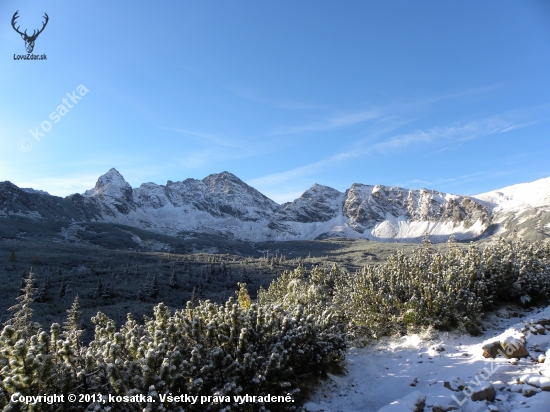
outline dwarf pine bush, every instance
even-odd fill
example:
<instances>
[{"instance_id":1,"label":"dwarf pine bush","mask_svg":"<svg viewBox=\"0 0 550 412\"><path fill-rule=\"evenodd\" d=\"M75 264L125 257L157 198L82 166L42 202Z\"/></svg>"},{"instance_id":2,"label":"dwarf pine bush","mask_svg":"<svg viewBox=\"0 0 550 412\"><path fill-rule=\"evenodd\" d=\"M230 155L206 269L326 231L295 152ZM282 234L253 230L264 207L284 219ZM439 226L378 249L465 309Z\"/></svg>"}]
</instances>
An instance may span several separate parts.
<instances>
[{"instance_id":1,"label":"dwarf pine bush","mask_svg":"<svg viewBox=\"0 0 550 412\"><path fill-rule=\"evenodd\" d=\"M351 330L358 337L376 337L397 332L403 332L412 327L431 325L441 329L461 328L471 333L479 333L479 323L484 313L498 303L508 302L523 303L546 303L550 297L550 246L548 242L529 243L517 240L510 241L500 240L481 250L472 243L465 251L450 243L447 252L435 252L426 244L409 255L398 252L390 257L385 264L374 267L367 267L354 274L344 273L337 279L333 304L348 322Z\"/></svg>"},{"instance_id":2,"label":"dwarf pine bush","mask_svg":"<svg viewBox=\"0 0 550 412\"><path fill-rule=\"evenodd\" d=\"M304 267L300 264L294 271L285 271L276 279L271 284L267 290L261 288L258 292L258 302L263 305L272 304L279 304L286 308L290 308L299 305L305 306L309 312L319 314L328 311L335 315L333 297L337 280L341 278L342 273L335 264L329 272L316 266L311 271L307 272Z\"/></svg>"},{"instance_id":3,"label":"dwarf pine bush","mask_svg":"<svg viewBox=\"0 0 550 412\"><path fill-rule=\"evenodd\" d=\"M100 311L92 320L95 325L95 338L89 345L80 347L76 341L80 335L77 317L79 311L77 299L68 313L68 317L63 334L58 324L52 325L50 337L42 331L25 339L21 338L22 334L11 326L4 327L1 337L2 353L0 360L2 383L0 387L0 409L5 410L20 410L21 404L10 404L10 396L17 392L26 395L41 393L97 393L127 396L142 394L150 397L156 402L141 402L135 406L147 411L223 411L297 410L299 400L303 398L304 381L315 379L328 368L341 362L345 343L343 335L327 332L325 316L312 314L299 305L286 309L281 305L240 305L231 297L224 306L202 300L196 307L190 301L186 308L172 313L163 303L154 308L154 317L140 325L129 314L127 322L118 329L113 321ZM209 403L192 405L162 402L160 395L206 395L229 396L232 402L220 404ZM241 395L259 396L272 395L290 395L297 403L240 404L233 402L233 396ZM99 403L90 406L93 410L106 411L115 405ZM75 404L66 406L66 410L84 410L87 405ZM36 410L56 410L55 406L40 404Z\"/></svg>"}]
</instances>

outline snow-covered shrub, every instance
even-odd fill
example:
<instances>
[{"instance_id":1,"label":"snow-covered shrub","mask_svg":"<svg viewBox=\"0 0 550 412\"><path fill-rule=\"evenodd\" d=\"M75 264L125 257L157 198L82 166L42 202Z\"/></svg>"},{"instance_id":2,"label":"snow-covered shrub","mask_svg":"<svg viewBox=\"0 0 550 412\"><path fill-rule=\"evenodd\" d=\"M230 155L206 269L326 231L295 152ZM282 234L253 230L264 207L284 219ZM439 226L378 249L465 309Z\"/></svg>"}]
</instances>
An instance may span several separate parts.
<instances>
[{"instance_id":1,"label":"snow-covered shrub","mask_svg":"<svg viewBox=\"0 0 550 412\"><path fill-rule=\"evenodd\" d=\"M329 330L333 323L328 313L317 313L298 303L286 306L277 302L251 303L244 284L240 285L239 302L232 298L223 305L208 302L188 303L186 308L173 313L163 304L154 307L154 318L146 318L144 324L139 324L129 315L126 323L119 328L104 314L99 312L92 320L95 325L95 339L88 345L82 345L81 338L78 297L69 310L63 329L56 323L51 326L49 335L32 321L33 277L29 276L18 302L12 309L14 315L2 329L0 335L0 410L12 411L27 410L25 405L10 400L13 394L29 395L61 393L131 396L140 394L151 397L135 404L140 410L153 411L224 411L296 410L303 395L304 382L315 380L325 371L343 361L344 336ZM230 396L232 401L221 404L207 403L187 404L162 402L161 395ZM233 395L266 396L290 395L296 403L248 403L239 405L233 402ZM108 402L89 405L85 403L63 404L64 410L84 410L89 407L98 411L106 411L115 406ZM57 410L60 406L41 403L32 410L43 411Z\"/></svg>"},{"instance_id":2,"label":"snow-covered shrub","mask_svg":"<svg viewBox=\"0 0 550 412\"><path fill-rule=\"evenodd\" d=\"M100 312L93 320L96 326L95 340L90 343L86 356L88 368L101 370L93 378L93 386L100 388L107 384L116 394L139 393L148 394L153 387L157 394L219 395L224 396L245 395L290 395L296 399L300 398L300 380L310 374L317 375L342 359L341 352L344 347L343 336L324 332L325 319L306 313L300 305L286 310L280 305L254 305L243 307L230 298L224 306L205 301L195 307L191 304L173 314L162 303L155 308L155 317L146 321L145 325L139 325L131 318L117 332L114 323ZM186 405L185 410L220 410L220 404ZM238 405L226 404L227 410L261 410L261 404ZM264 407L271 410L294 410L293 404L271 404ZM150 410L180 410L178 405L157 403Z\"/></svg>"},{"instance_id":3,"label":"snow-covered shrub","mask_svg":"<svg viewBox=\"0 0 550 412\"><path fill-rule=\"evenodd\" d=\"M446 252L437 252L424 245L408 256L400 251L390 257L386 263L375 267L367 267L354 274L344 273L336 281L333 305L348 322L351 329L356 336L375 337L396 332L403 332L411 327L432 325L440 329L460 327L472 333L478 332L478 326L484 311L489 309L499 302L512 301L524 304L536 302L547 302L550 296L550 246L547 242L529 243L518 240L508 241L500 240L481 250L472 243L465 251L451 244Z\"/></svg>"},{"instance_id":4,"label":"snow-covered shrub","mask_svg":"<svg viewBox=\"0 0 550 412\"><path fill-rule=\"evenodd\" d=\"M299 305L304 306L309 313L320 314L324 313L328 311L334 316L336 312L333 303L334 288L338 279L343 275L335 264L329 272L316 266L309 272L301 265L292 271L285 271L276 279L272 282L267 290L261 288L258 292L258 303L261 305L281 305L286 308L290 308Z\"/></svg>"}]
</instances>

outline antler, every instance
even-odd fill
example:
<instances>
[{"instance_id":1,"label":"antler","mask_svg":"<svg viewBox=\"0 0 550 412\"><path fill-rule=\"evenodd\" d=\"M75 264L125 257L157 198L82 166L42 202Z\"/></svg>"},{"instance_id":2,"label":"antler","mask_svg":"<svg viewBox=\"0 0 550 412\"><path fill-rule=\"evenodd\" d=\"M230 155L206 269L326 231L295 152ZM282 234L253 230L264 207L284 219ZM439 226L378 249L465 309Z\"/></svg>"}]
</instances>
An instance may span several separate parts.
<instances>
[{"instance_id":1,"label":"antler","mask_svg":"<svg viewBox=\"0 0 550 412\"><path fill-rule=\"evenodd\" d=\"M45 23L44 21L43 26L35 35L34 31L32 37L36 38L44 29L46 26L49 20L47 13L43 13L46 15L42 16L45 18Z\"/></svg>"},{"instance_id":2,"label":"antler","mask_svg":"<svg viewBox=\"0 0 550 412\"><path fill-rule=\"evenodd\" d=\"M19 25L16 29L15 25L16 23L16 19L20 16L18 16L18 11L16 11L13 16L12 19L11 24L12 22L12 26L17 33L23 36L27 36L26 31L26 29L24 33L23 34L20 30L19 32Z\"/></svg>"}]
</instances>

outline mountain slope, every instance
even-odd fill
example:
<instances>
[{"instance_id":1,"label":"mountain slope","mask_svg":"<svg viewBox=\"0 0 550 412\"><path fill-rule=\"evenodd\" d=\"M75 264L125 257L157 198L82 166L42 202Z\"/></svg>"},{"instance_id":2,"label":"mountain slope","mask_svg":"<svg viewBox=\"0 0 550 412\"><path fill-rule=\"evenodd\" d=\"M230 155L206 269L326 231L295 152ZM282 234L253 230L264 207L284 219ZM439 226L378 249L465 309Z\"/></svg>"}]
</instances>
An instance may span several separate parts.
<instances>
[{"instance_id":1,"label":"mountain slope","mask_svg":"<svg viewBox=\"0 0 550 412\"><path fill-rule=\"evenodd\" d=\"M104 219L173 235L181 235L191 231L209 232L242 239L260 238L249 233L262 226L266 226L266 220L280 208L277 204L230 173L213 174L201 180L187 179L181 182L168 181L166 186L150 183L146 183L133 190L116 169L112 169L106 174L100 177L94 189L88 191L84 194L104 211Z\"/></svg>"},{"instance_id":2,"label":"mountain slope","mask_svg":"<svg viewBox=\"0 0 550 412\"><path fill-rule=\"evenodd\" d=\"M531 182L515 185L473 196L476 200L485 205L491 211L493 224L498 227L498 235L511 236L516 233L525 238L535 240L550 236L550 177Z\"/></svg>"},{"instance_id":3,"label":"mountain slope","mask_svg":"<svg viewBox=\"0 0 550 412\"><path fill-rule=\"evenodd\" d=\"M507 211L519 211L530 208L546 207L550 207L550 176L533 182L520 184L515 185L473 196L474 198L483 202L493 210L498 212Z\"/></svg>"},{"instance_id":4,"label":"mountain slope","mask_svg":"<svg viewBox=\"0 0 550 412\"><path fill-rule=\"evenodd\" d=\"M0 182L0 217L21 216L37 219L52 220L60 220L91 221L97 219L102 219L102 211L95 205L87 201L87 199L80 194L76 194L63 198L50 195L40 191L30 191L27 189L21 189L10 182Z\"/></svg>"},{"instance_id":5,"label":"mountain slope","mask_svg":"<svg viewBox=\"0 0 550 412\"><path fill-rule=\"evenodd\" d=\"M448 194L426 189L419 190L405 189L397 187L388 187L380 185L373 186L354 184L348 191L344 207L346 214L355 230L361 233L368 233L365 237L378 240L393 239L419 239L425 234L436 236L436 240L442 240L452 234L456 234L458 238L466 238L480 235L490 225L490 216L486 207L467 197Z\"/></svg>"},{"instance_id":6,"label":"mountain slope","mask_svg":"<svg viewBox=\"0 0 550 412\"><path fill-rule=\"evenodd\" d=\"M325 186L315 185L296 200L286 205L272 219L269 227L275 230L278 239L320 239L328 237L341 236L355 238L363 238L381 241L398 240L419 241L426 233L436 241L446 240L451 234L455 234L458 239L469 238L481 235L490 224L490 215L486 207L470 198L423 189L417 190L392 187L355 184L344 193Z\"/></svg>"},{"instance_id":7,"label":"mountain slope","mask_svg":"<svg viewBox=\"0 0 550 412\"><path fill-rule=\"evenodd\" d=\"M183 236L187 232L203 232L220 234L228 237L254 241L269 240L307 240L338 236L379 240L401 240L418 241L426 234L431 235L435 241L446 240L451 233L461 240L481 235L490 223L490 214L485 206L469 198L432 191L355 184L344 193L326 186L314 185L295 201L280 206L230 173L226 172L211 175L202 180L188 179L181 182L169 182L164 186L151 183L144 184L130 192L130 187L114 168L99 178L95 188L84 193L104 212L104 218L128 225Z\"/></svg>"},{"instance_id":8,"label":"mountain slope","mask_svg":"<svg viewBox=\"0 0 550 412\"><path fill-rule=\"evenodd\" d=\"M164 185L145 183L133 189L114 167L99 178L94 188L86 191L83 195L76 194L61 198L30 189L21 189L9 182L0 183L0 217L24 216L36 219L85 222L112 222L173 236L184 237L202 232L247 241L282 240L310 240L331 237L361 238L382 241L420 241L426 234L435 242L446 241L451 234L459 240L473 239L484 236L496 227L500 228L500 234L518 227L526 235L547 236L550 222L550 178L527 184L514 186L472 197L451 194L425 189L418 190L378 185L354 184L344 192L322 185L314 185L293 202L279 205L229 172L210 175L203 179L188 179L178 182L169 181Z\"/></svg>"}]
</instances>

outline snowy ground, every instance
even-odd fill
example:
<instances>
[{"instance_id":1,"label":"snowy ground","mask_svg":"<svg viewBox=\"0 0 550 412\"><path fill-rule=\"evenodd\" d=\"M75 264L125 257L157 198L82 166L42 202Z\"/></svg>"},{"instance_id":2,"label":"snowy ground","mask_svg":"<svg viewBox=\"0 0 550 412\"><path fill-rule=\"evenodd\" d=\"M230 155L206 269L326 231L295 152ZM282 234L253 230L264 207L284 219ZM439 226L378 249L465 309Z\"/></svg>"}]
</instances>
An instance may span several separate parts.
<instances>
[{"instance_id":1,"label":"snowy ground","mask_svg":"<svg viewBox=\"0 0 550 412\"><path fill-rule=\"evenodd\" d=\"M550 326L546 326L547 334L533 334L529 330L521 332L527 322L550 319L550 307L529 312L513 312L502 310L488 319L484 336L474 337L455 334L436 333L423 337L416 335L384 340L371 347L349 349L347 356L347 373L343 376L331 376L305 405L307 412L365 412L376 411L393 403L389 410L397 412L411 411L406 401L395 402L409 395L414 398L426 396L424 412L455 410L467 412L488 411L506 412L524 410L535 412L550 412ZM495 359L484 359L482 347L484 342L495 339L501 340L507 336L525 337L529 357L521 359L514 365L515 361L500 356ZM491 383L496 391L495 401L473 401L469 396L472 391ZM444 381L451 382L458 377L468 385L463 391L452 391L444 386ZM526 375L531 375L531 385L517 383L527 379ZM548 358L543 364L539 356L545 354Z\"/></svg>"}]
</instances>

